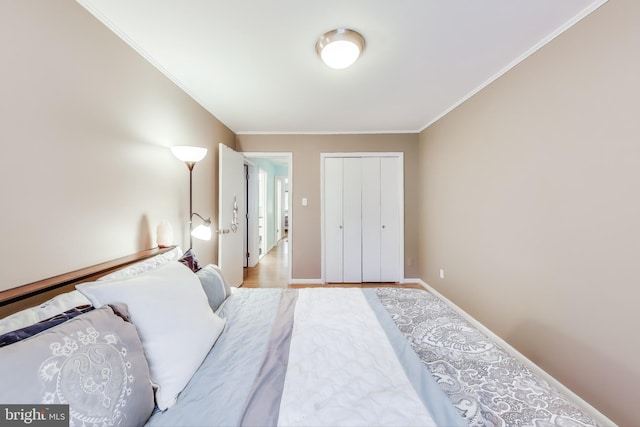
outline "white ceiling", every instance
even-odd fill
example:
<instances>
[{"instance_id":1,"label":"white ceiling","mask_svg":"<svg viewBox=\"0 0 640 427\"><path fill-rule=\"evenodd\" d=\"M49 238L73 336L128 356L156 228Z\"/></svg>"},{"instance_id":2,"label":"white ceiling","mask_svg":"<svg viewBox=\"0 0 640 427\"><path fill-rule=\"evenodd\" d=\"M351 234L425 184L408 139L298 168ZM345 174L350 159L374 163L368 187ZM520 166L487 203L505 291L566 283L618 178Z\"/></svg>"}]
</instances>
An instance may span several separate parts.
<instances>
[{"instance_id":1,"label":"white ceiling","mask_svg":"<svg viewBox=\"0 0 640 427\"><path fill-rule=\"evenodd\" d=\"M333 0L315 1L293 0L77 0L87 9L146 58L235 133L346 133L419 132L607 0ZM337 27L354 28L366 38L366 47L360 59L350 69L332 70L321 62L314 50L316 41L324 32Z\"/></svg>"}]
</instances>

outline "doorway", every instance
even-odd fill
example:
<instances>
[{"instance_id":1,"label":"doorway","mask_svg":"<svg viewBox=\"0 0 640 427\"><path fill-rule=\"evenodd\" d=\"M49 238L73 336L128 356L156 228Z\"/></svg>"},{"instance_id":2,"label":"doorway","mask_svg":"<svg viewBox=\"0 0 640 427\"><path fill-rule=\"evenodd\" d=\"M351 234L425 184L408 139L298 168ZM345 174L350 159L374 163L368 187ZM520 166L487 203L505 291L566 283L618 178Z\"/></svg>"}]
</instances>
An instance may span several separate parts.
<instances>
[{"instance_id":1,"label":"doorway","mask_svg":"<svg viewBox=\"0 0 640 427\"><path fill-rule=\"evenodd\" d=\"M246 191L247 209L246 223L247 237L246 241L245 278L249 272L261 271L264 280L279 281L281 286L286 287L291 281L291 267L293 230L291 226L292 222L293 209L289 202L292 189L292 153L243 152L248 171Z\"/></svg>"}]
</instances>

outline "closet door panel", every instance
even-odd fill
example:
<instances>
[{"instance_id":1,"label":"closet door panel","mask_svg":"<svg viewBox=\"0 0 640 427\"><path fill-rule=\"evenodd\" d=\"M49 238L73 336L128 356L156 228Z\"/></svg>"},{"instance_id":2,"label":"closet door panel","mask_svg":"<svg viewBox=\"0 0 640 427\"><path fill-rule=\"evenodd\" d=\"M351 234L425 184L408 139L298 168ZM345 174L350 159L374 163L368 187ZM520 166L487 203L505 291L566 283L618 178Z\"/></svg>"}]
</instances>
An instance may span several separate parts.
<instances>
[{"instance_id":1,"label":"closet door panel","mask_svg":"<svg viewBox=\"0 0 640 427\"><path fill-rule=\"evenodd\" d=\"M402 241L400 234L404 232L401 226L403 220L400 216L403 193L403 179L400 175L400 159L393 157L385 157L380 159L380 193L382 202L380 211L381 225L380 281L385 282L396 282L401 280L404 273L400 270L403 265L404 251L400 246Z\"/></svg>"},{"instance_id":2,"label":"closet door panel","mask_svg":"<svg viewBox=\"0 0 640 427\"><path fill-rule=\"evenodd\" d=\"M361 190L362 185L361 166L361 158L345 158L343 165L343 250L343 278L344 282L362 282L362 238L361 217L362 213Z\"/></svg>"},{"instance_id":3,"label":"closet door panel","mask_svg":"<svg viewBox=\"0 0 640 427\"><path fill-rule=\"evenodd\" d=\"M343 159L339 158L326 158L324 172L324 205L325 225L324 229L325 237L325 280L328 282L343 282L343 189Z\"/></svg>"},{"instance_id":4,"label":"closet door panel","mask_svg":"<svg viewBox=\"0 0 640 427\"><path fill-rule=\"evenodd\" d=\"M363 282L381 282L380 258L381 252L381 218L380 212L381 206L381 196L380 187L381 183L380 168L380 158L370 157L362 158L362 277Z\"/></svg>"}]
</instances>

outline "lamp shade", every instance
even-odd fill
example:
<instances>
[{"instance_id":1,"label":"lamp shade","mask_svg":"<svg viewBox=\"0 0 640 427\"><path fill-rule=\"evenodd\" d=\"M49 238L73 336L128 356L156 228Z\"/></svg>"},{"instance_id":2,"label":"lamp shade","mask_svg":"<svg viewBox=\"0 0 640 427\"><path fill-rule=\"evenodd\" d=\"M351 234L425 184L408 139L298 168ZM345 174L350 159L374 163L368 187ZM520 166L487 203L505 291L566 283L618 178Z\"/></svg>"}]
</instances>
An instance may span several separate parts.
<instances>
[{"instance_id":1,"label":"lamp shade","mask_svg":"<svg viewBox=\"0 0 640 427\"><path fill-rule=\"evenodd\" d=\"M207 149L202 147L190 146L172 146L171 150L175 157L184 162L196 163L201 160L205 157L207 153Z\"/></svg>"},{"instance_id":2,"label":"lamp shade","mask_svg":"<svg viewBox=\"0 0 640 427\"><path fill-rule=\"evenodd\" d=\"M349 67L357 60L365 45L365 41L361 34L353 30L341 28L332 30L322 35L316 44L316 51L325 64L334 69L343 69Z\"/></svg>"},{"instance_id":3,"label":"lamp shade","mask_svg":"<svg viewBox=\"0 0 640 427\"><path fill-rule=\"evenodd\" d=\"M212 233L210 225L203 224L199 224L191 233L191 235L196 238L202 240L210 240L212 235Z\"/></svg>"}]
</instances>

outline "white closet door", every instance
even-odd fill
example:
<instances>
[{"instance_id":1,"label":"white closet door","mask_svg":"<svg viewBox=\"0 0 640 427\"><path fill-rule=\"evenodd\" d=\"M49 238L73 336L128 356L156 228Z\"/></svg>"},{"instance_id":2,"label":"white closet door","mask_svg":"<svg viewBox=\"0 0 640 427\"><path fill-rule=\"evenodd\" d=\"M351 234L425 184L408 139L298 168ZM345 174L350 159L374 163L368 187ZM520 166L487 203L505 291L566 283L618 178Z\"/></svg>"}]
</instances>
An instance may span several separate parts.
<instances>
[{"instance_id":1,"label":"white closet door","mask_svg":"<svg viewBox=\"0 0 640 427\"><path fill-rule=\"evenodd\" d=\"M361 215L362 211L361 190L362 183L361 158L345 158L343 165L343 274L343 282L362 282L362 238Z\"/></svg>"},{"instance_id":2,"label":"white closet door","mask_svg":"<svg viewBox=\"0 0 640 427\"><path fill-rule=\"evenodd\" d=\"M329 283L354 282L402 282L404 275L403 175L403 158L401 153L388 153L386 156L366 153L361 157L323 157L324 189L323 194L324 280Z\"/></svg>"},{"instance_id":3,"label":"white closet door","mask_svg":"<svg viewBox=\"0 0 640 427\"><path fill-rule=\"evenodd\" d=\"M398 282L403 280L402 271L404 256L403 240L400 236L403 231L401 213L401 205L404 199L403 190L403 178L400 174L400 159L395 157L382 157L380 161L380 193L382 202L380 211L381 227L380 277L381 282Z\"/></svg>"},{"instance_id":4,"label":"white closet door","mask_svg":"<svg viewBox=\"0 0 640 427\"><path fill-rule=\"evenodd\" d=\"M381 282L381 265L380 261L381 251L381 193L380 189L381 183L380 158L372 157L362 158L362 280L365 282Z\"/></svg>"},{"instance_id":5,"label":"white closet door","mask_svg":"<svg viewBox=\"0 0 640 427\"><path fill-rule=\"evenodd\" d=\"M325 158L324 175L325 233L325 280L328 282L343 282L343 158Z\"/></svg>"}]
</instances>

